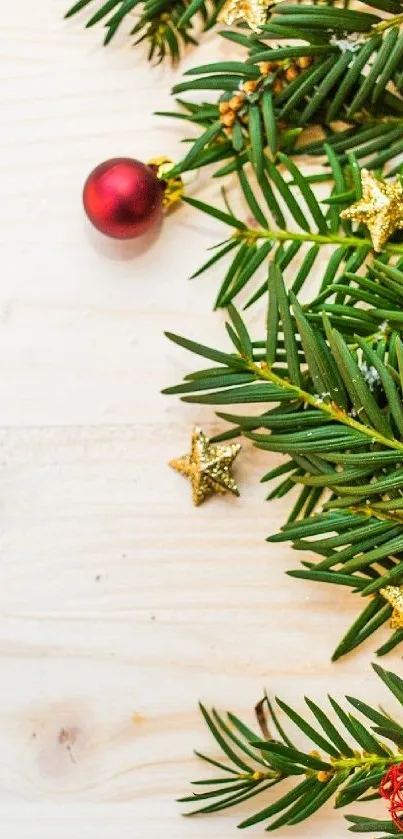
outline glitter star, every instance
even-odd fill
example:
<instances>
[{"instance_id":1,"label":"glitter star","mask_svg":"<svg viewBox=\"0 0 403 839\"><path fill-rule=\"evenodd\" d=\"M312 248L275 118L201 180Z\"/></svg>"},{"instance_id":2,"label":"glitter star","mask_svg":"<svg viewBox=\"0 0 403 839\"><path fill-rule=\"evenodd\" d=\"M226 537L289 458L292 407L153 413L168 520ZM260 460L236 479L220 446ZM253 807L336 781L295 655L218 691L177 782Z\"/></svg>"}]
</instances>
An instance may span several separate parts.
<instances>
[{"instance_id":1,"label":"glitter star","mask_svg":"<svg viewBox=\"0 0 403 839\"><path fill-rule=\"evenodd\" d=\"M191 479L193 501L196 506L200 505L210 496L214 494L222 494L229 492L239 496L239 490L230 470L233 462L241 449L240 444L234 443L230 445L226 445L211 443L199 427L195 427L192 434L190 454L181 457L170 462L170 466Z\"/></svg>"},{"instance_id":2,"label":"glitter star","mask_svg":"<svg viewBox=\"0 0 403 839\"><path fill-rule=\"evenodd\" d=\"M367 169L361 170L362 199L340 213L341 218L364 223L368 228L372 242L375 251L379 252L396 230L403 229L403 187L399 179L392 183L387 183L374 177Z\"/></svg>"},{"instance_id":3,"label":"glitter star","mask_svg":"<svg viewBox=\"0 0 403 839\"><path fill-rule=\"evenodd\" d=\"M266 22L268 14L268 7L272 4L272 0L226 0L218 16L218 21L225 24L230 25L240 21L246 22L252 30L259 31Z\"/></svg>"},{"instance_id":4,"label":"glitter star","mask_svg":"<svg viewBox=\"0 0 403 839\"><path fill-rule=\"evenodd\" d=\"M390 604L394 609L391 619L391 629L403 628L403 586L400 587L396 586L388 586L380 590L382 595Z\"/></svg>"}]
</instances>

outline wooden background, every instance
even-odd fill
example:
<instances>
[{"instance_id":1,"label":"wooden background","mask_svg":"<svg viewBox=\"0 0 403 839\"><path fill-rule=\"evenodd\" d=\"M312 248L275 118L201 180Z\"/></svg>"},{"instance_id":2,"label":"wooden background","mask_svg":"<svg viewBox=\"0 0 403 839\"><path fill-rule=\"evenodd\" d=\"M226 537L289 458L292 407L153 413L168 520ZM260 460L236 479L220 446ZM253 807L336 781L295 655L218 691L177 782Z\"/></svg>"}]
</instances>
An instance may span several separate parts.
<instances>
[{"instance_id":1,"label":"wooden background","mask_svg":"<svg viewBox=\"0 0 403 839\"><path fill-rule=\"evenodd\" d=\"M189 284L188 275L205 259L205 249L223 236L221 226L185 208L168 219L157 241L123 245L105 240L90 229L81 210L80 193L87 172L102 159L123 153L144 159L164 152L179 156L183 125L152 116L154 110L170 106L169 88L177 76L166 67L150 70L140 50L130 51L123 38L108 50L100 48L100 30L85 33L81 23L61 20L68 0L20 0L2 8L1 103L1 209L2 269L0 305L1 481L0 643L1 661L0 720L0 826L6 839L190 839L234 837L239 811L206 820L182 820L175 797L188 791L187 781L205 771L191 751L212 746L197 712L197 698L244 713L248 721L264 686L302 708L303 694L356 692L373 701L386 695L370 671L371 646L337 665L330 665L330 652L357 612L357 600L347 593L288 579L283 573L298 561L288 546L269 547L263 539L283 521L282 503L265 504L265 488L257 482L273 461L245 444L236 468L242 499L217 498L199 509L192 508L188 483L167 467L168 459L187 450L192 423L198 421L208 433L220 428L211 411L160 396L160 388L177 382L196 362L162 337L165 328L223 346L222 316L211 311L220 271ZM311 823L282 833L287 836L347 837L341 813L333 813L330 805ZM185 57L185 67L223 55L224 46L212 34L198 53ZM199 196L218 198L218 184L203 186L202 179L192 187ZM258 336L262 313L254 312L252 323ZM264 835L261 825L249 832L250 837ZM400 667L398 653L387 662Z\"/></svg>"}]
</instances>

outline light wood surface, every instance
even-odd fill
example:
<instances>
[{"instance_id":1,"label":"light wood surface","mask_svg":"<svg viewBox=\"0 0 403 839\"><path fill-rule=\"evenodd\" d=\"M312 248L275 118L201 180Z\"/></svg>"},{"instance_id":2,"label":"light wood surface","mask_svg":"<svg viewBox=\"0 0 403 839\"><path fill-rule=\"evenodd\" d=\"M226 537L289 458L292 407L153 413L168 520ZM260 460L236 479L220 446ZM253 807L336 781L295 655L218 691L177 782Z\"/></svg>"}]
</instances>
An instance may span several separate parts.
<instances>
[{"instance_id":1,"label":"light wood surface","mask_svg":"<svg viewBox=\"0 0 403 839\"><path fill-rule=\"evenodd\" d=\"M188 791L187 781L205 771L191 752L195 746L216 752L197 712L197 699L234 709L252 722L252 709L264 686L301 708L303 694L356 692L373 701L386 695L370 671L371 647L337 665L330 665L330 652L358 610L352 595L288 579L283 573L298 561L288 546L270 547L264 540L283 520L282 503L267 504L259 478L274 461L245 444L236 466L242 499L216 498L198 510L192 507L187 481L167 468L168 459L187 450L192 423L199 422L208 433L220 428L212 412L159 395L161 387L178 382L197 362L164 340L164 328L217 344L223 343L222 316L211 311L220 271L190 284L187 278L222 234L222 227L186 208L168 219L158 240L123 246L100 238L86 224L80 204L80 189L89 170L102 159L124 153L146 159L161 152L179 156L183 125L153 117L153 110L170 107L169 89L176 75L165 65L151 71L140 51L129 51L123 40L108 50L100 48L100 30L85 32L80 22L63 23L64 0L21 0L2 9L1 106L1 206L2 272L0 305L1 481L1 555L0 826L6 839L190 839L235 837L239 811L206 820L182 820L175 797ZM313 822L281 834L287 836L347 837L343 816L327 807ZM223 55L224 46L212 34L197 54L186 56L184 67ZM192 186L199 195L219 198L218 184ZM261 335L261 312L251 318L256 336ZM264 835L261 825L249 832L250 837ZM400 667L398 653L387 662Z\"/></svg>"}]
</instances>

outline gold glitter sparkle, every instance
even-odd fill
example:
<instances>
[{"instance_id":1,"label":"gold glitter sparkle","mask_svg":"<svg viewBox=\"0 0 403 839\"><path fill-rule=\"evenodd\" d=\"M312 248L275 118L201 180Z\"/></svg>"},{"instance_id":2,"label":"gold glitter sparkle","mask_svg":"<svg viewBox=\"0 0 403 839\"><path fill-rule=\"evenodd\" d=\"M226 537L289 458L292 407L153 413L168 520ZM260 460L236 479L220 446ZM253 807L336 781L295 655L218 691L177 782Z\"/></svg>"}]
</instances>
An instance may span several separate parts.
<instances>
[{"instance_id":1,"label":"gold glitter sparkle","mask_svg":"<svg viewBox=\"0 0 403 839\"><path fill-rule=\"evenodd\" d=\"M239 492L237 485L231 473L231 467L241 448L240 444L236 443L225 445L212 443L199 427L195 427L192 433L190 453L170 462L170 466L191 480L193 501L196 506L200 505L209 497L214 494L222 494L229 492L238 496Z\"/></svg>"},{"instance_id":2,"label":"gold glitter sparkle","mask_svg":"<svg viewBox=\"0 0 403 839\"><path fill-rule=\"evenodd\" d=\"M218 16L218 21L225 24L230 25L240 21L246 22L252 30L259 31L267 20L269 6L272 5L272 0L226 0L224 5Z\"/></svg>"},{"instance_id":3,"label":"gold glitter sparkle","mask_svg":"<svg viewBox=\"0 0 403 839\"><path fill-rule=\"evenodd\" d=\"M375 177L365 169L361 170L362 199L340 213L340 218L364 223L368 228L373 246L375 251L380 252L391 236L396 230L403 229L403 187L399 179L392 183L388 183Z\"/></svg>"},{"instance_id":4,"label":"gold glitter sparkle","mask_svg":"<svg viewBox=\"0 0 403 839\"><path fill-rule=\"evenodd\" d=\"M184 192L184 182L180 176L169 178L169 172L173 167L173 162L169 157L162 156L148 161L148 165L152 167L156 172L157 178L164 183L163 206L166 211L168 210L181 199Z\"/></svg>"},{"instance_id":5,"label":"gold glitter sparkle","mask_svg":"<svg viewBox=\"0 0 403 839\"><path fill-rule=\"evenodd\" d=\"M390 585L380 590L381 595L387 600L394 609L391 618L391 629L403 628L403 586L392 586Z\"/></svg>"}]
</instances>

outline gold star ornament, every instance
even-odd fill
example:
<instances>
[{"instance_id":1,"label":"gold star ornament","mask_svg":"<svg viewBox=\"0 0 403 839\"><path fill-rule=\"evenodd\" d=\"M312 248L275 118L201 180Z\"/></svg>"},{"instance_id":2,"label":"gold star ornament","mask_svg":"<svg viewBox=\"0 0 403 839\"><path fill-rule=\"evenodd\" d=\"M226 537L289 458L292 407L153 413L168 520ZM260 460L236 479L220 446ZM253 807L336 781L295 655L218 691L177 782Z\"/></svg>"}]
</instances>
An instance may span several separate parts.
<instances>
[{"instance_id":1,"label":"gold star ornament","mask_svg":"<svg viewBox=\"0 0 403 839\"><path fill-rule=\"evenodd\" d=\"M222 494L229 492L238 496L239 492L237 485L231 473L231 467L241 448L240 444L235 443L228 445L211 443L200 428L195 427L192 434L190 453L170 462L170 466L190 479L192 486L193 503L197 506L201 504L210 496L214 494Z\"/></svg>"},{"instance_id":2,"label":"gold star ornament","mask_svg":"<svg viewBox=\"0 0 403 839\"><path fill-rule=\"evenodd\" d=\"M373 246L375 251L380 252L395 231L403 229L403 186L399 179L392 183L387 183L374 177L367 169L361 169L362 199L340 213L340 218L358 222L363 222L368 228Z\"/></svg>"},{"instance_id":3,"label":"gold star ornament","mask_svg":"<svg viewBox=\"0 0 403 839\"><path fill-rule=\"evenodd\" d=\"M388 586L380 590L382 595L390 604L394 610L391 619L391 629L403 628L403 586Z\"/></svg>"},{"instance_id":4,"label":"gold star ornament","mask_svg":"<svg viewBox=\"0 0 403 839\"><path fill-rule=\"evenodd\" d=\"M240 21L246 22L252 30L259 31L267 20L269 6L273 4L273 0L226 0L218 16L218 21L225 24L230 25Z\"/></svg>"}]
</instances>

